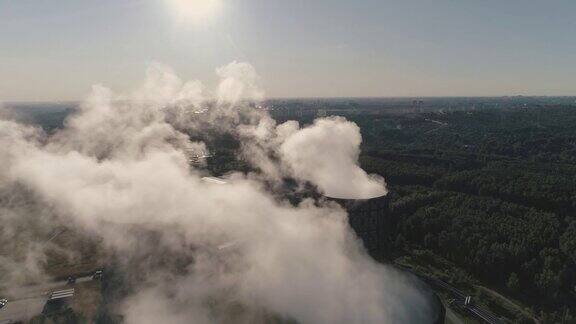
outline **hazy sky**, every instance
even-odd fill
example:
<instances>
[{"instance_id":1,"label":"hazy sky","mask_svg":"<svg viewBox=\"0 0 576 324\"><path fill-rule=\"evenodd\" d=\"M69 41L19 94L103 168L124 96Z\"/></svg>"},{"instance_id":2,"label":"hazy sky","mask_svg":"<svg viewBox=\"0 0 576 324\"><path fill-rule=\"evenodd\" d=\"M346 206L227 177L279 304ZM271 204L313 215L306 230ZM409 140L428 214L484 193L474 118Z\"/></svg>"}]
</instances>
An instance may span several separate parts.
<instances>
[{"instance_id":1,"label":"hazy sky","mask_svg":"<svg viewBox=\"0 0 576 324\"><path fill-rule=\"evenodd\" d=\"M253 0L0 0L0 100L70 100L84 98L93 83L101 83L121 91L137 87L142 80L148 62L161 62L171 66L184 78L201 79L209 84L215 81L214 69L235 60L251 62L261 75L268 97L331 96L398 96L489 95L519 94L532 95L576 95L576 0Z\"/></svg>"}]
</instances>

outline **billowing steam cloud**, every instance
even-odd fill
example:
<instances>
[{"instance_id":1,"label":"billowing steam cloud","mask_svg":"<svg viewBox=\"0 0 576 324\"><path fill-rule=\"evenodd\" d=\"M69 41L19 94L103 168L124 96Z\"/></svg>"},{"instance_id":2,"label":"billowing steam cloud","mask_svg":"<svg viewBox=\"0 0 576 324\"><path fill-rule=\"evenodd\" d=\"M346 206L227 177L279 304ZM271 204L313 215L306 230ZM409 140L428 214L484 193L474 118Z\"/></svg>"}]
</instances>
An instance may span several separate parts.
<instances>
[{"instance_id":1,"label":"billowing steam cloud","mask_svg":"<svg viewBox=\"0 0 576 324\"><path fill-rule=\"evenodd\" d=\"M355 199L363 199L381 196L386 193L383 179L377 176L368 176L357 164L361 139L359 127L352 123L347 121L343 118L334 118L317 119L313 125L300 130L295 131L288 136L279 148L281 159L289 168L292 175L299 179L305 180L317 185L322 192L328 196L336 198Z\"/></svg>"},{"instance_id":2,"label":"billowing steam cloud","mask_svg":"<svg viewBox=\"0 0 576 324\"><path fill-rule=\"evenodd\" d=\"M68 119L64 129L51 136L13 122L0 121L0 190L23 187L39 205L46 204L53 212L48 219L102 239L106 248L121 256L127 271L137 274L138 288L124 301L120 310L127 323L257 323L272 318L292 319L302 323L418 323L426 314L425 300L401 275L373 261L367 256L349 228L345 212L337 204L307 200L296 206L274 197L263 182L288 177L312 183L328 196L366 198L385 194L384 181L367 175L357 164L361 137L357 126L341 118L321 119L302 129L293 121L278 126L264 111L253 108L245 100L263 98L254 69L248 64L235 62L218 70L221 82L214 95L207 94L200 82L183 82L164 66L153 65L141 90L127 96L118 96L102 86L97 86L75 115ZM199 131L212 127L242 139L243 155L260 170L260 175L230 174L224 186L201 181L206 172L188 166L189 151L206 150L204 143L191 141L185 131ZM1 201L1 221L31 212Z\"/></svg>"}]
</instances>

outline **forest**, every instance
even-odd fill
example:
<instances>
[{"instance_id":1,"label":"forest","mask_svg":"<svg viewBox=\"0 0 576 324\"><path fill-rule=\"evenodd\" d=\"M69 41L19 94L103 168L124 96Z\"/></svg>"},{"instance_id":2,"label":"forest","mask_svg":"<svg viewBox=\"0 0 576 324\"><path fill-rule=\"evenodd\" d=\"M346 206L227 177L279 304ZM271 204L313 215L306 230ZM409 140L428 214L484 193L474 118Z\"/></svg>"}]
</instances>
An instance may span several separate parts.
<instances>
[{"instance_id":1,"label":"forest","mask_svg":"<svg viewBox=\"0 0 576 324\"><path fill-rule=\"evenodd\" d=\"M347 116L361 127L364 139L361 161L364 170L384 176L391 190L390 213L397 222L390 242L397 257L405 255L426 255L430 263L447 263L463 271L453 271L445 279L455 284L482 284L523 302L544 322L574 322L576 295L576 117L576 107L566 105L513 108L426 112L397 115L353 115Z\"/></svg>"},{"instance_id":2,"label":"forest","mask_svg":"<svg viewBox=\"0 0 576 324\"><path fill-rule=\"evenodd\" d=\"M409 103L390 102L390 107L379 107L376 101L358 102L288 102L279 103L286 107L307 107L304 113L284 112L276 120L297 119L303 124L311 123L321 109L326 115L342 115L360 126L363 139L360 158L361 166L368 172L382 175L388 184L390 204L387 214L394 219L394 226L386 232L391 233L382 247L390 255L384 262L408 260L437 269L436 276L462 289L481 286L517 300L527 307L543 323L574 323L576 312L576 106L564 102L559 104L512 104L505 106L492 103L471 105L455 103L444 109L441 101L427 109L412 109ZM215 175L225 174L229 170L249 170L248 166L237 158L238 143L231 136L206 138L214 156L206 167ZM65 116L73 110L73 104L53 110L37 109L21 118L42 125L49 132L61 126ZM516 321L526 320L525 316L517 314Z\"/></svg>"}]
</instances>

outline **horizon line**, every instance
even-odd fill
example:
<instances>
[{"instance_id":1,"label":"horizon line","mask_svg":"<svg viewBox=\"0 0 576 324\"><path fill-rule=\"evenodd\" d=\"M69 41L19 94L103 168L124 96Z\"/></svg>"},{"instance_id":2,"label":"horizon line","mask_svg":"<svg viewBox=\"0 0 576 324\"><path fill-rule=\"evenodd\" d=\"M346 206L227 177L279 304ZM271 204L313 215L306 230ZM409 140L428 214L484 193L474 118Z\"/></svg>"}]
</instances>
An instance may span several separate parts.
<instances>
[{"instance_id":1,"label":"horizon line","mask_svg":"<svg viewBox=\"0 0 576 324\"><path fill-rule=\"evenodd\" d=\"M311 96L295 97L272 97L263 99L262 101L285 100L299 100L344 99L411 99L415 98L424 99L461 98L576 98L576 94L572 95L478 95L474 96L466 95L436 95L414 96L319 96L315 97ZM0 100L0 104L46 104L50 103L67 104L81 103L85 99L72 99L68 100Z\"/></svg>"}]
</instances>

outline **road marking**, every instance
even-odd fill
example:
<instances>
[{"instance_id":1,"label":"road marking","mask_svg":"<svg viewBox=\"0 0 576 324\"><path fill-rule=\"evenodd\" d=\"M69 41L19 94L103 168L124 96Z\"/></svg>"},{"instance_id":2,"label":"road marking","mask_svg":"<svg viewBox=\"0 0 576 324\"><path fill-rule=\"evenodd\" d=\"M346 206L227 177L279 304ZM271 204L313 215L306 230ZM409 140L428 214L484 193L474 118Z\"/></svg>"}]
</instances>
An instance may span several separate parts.
<instances>
[{"instance_id":1,"label":"road marking","mask_svg":"<svg viewBox=\"0 0 576 324\"><path fill-rule=\"evenodd\" d=\"M49 300L53 300L57 299L68 298L74 296L75 289L73 288L69 289L68 289L52 292L52 294L50 296Z\"/></svg>"}]
</instances>

